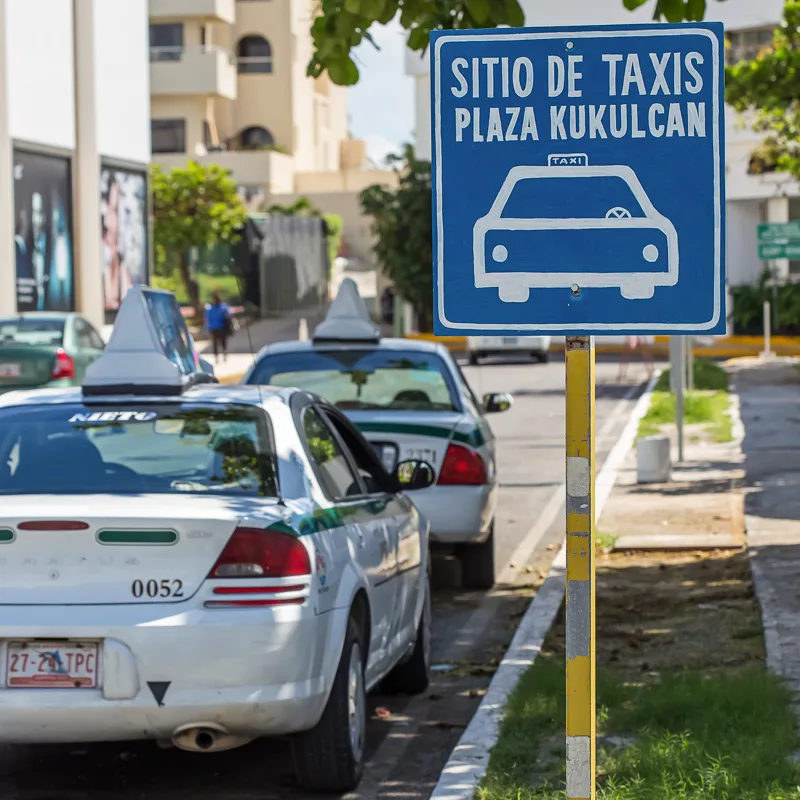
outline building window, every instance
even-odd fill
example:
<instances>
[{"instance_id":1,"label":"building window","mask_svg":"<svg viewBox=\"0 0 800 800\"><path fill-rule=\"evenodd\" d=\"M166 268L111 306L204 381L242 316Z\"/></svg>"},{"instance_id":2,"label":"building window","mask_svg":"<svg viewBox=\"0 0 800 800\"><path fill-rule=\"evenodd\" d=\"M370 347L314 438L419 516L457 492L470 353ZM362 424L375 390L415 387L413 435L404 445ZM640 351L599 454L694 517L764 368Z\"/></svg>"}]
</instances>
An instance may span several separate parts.
<instances>
[{"instance_id":1,"label":"building window","mask_svg":"<svg viewBox=\"0 0 800 800\"><path fill-rule=\"evenodd\" d=\"M186 119L152 119L151 124L151 132L152 150L153 154L186 153Z\"/></svg>"},{"instance_id":2,"label":"building window","mask_svg":"<svg viewBox=\"0 0 800 800\"><path fill-rule=\"evenodd\" d=\"M180 61L183 50L183 23L167 23L163 24L150 24L150 61Z\"/></svg>"},{"instance_id":3,"label":"building window","mask_svg":"<svg viewBox=\"0 0 800 800\"><path fill-rule=\"evenodd\" d=\"M752 61L764 50L772 46L775 30L775 26L768 26L727 32L726 37L725 59L727 64L731 65L744 60Z\"/></svg>"},{"instance_id":4,"label":"building window","mask_svg":"<svg viewBox=\"0 0 800 800\"><path fill-rule=\"evenodd\" d=\"M272 73L272 53L270 44L265 38L259 35L249 35L240 39L237 47L238 67L238 72L242 74L257 73L267 74Z\"/></svg>"},{"instance_id":5,"label":"building window","mask_svg":"<svg viewBox=\"0 0 800 800\"><path fill-rule=\"evenodd\" d=\"M274 147L274 138L270 131L263 127L259 126L252 126L242 131L239 136L239 143L240 149L247 150L263 150Z\"/></svg>"}]
</instances>

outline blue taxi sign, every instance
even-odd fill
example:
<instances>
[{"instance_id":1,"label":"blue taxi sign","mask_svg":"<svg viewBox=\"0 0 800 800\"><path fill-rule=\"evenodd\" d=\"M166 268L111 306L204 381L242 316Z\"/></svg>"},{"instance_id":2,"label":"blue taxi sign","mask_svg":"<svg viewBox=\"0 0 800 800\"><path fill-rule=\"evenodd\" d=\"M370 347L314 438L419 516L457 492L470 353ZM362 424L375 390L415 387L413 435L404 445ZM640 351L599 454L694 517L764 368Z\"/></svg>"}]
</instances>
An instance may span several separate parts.
<instances>
[{"instance_id":1,"label":"blue taxi sign","mask_svg":"<svg viewBox=\"0 0 800 800\"><path fill-rule=\"evenodd\" d=\"M725 332L723 27L720 23L433 32L431 36L435 333L469 335L720 333Z\"/></svg>"},{"instance_id":2,"label":"blue taxi sign","mask_svg":"<svg viewBox=\"0 0 800 800\"><path fill-rule=\"evenodd\" d=\"M217 382L210 367L199 358L192 338L174 295L170 292L134 285L127 292L119 310L109 342L102 355L87 368L82 387L84 394L123 394L128 393L169 394L178 393L197 383Z\"/></svg>"}]
</instances>

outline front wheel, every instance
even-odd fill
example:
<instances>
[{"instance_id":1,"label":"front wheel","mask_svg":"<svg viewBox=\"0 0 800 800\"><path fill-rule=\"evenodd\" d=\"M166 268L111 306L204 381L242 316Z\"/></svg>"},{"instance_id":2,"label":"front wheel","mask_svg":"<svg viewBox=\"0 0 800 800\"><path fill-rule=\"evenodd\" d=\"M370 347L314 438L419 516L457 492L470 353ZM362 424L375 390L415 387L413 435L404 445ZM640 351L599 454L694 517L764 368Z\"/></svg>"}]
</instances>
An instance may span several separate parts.
<instances>
[{"instance_id":1,"label":"front wheel","mask_svg":"<svg viewBox=\"0 0 800 800\"><path fill-rule=\"evenodd\" d=\"M364 674L364 649L363 634L352 617L349 621L343 649L327 705L319 722L312 730L295 736L292 743L297 781L306 790L342 793L354 790L360 782L364 768L364 749L366 729L366 696Z\"/></svg>"},{"instance_id":2,"label":"front wheel","mask_svg":"<svg viewBox=\"0 0 800 800\"><path fill-rule=\"evenodd\" d=\"M469 364L473 366L478 365L479 362L479 358L478 354L474 352L470 352L469 357Z\"/></svg>"},{"instance_id":3,"label":"front wheel","mask_svg":"<svg viewBox=\"0 0 800 800\"><path fill-rule=\"evenodd\" d=\"M549 359L549 352L539 352L534 354L534 358L535 357L539 363L548 363Z\"/></svg>"},{"instance_id":4,"label":"front wheel","mask_svg":"<svg viewBox=\"0 0 800 800\"><path fill-rule=\"evenodd\" d=\"M462 572L462 583L464 588L476 590L489 590L494 586L495 580L494 523L492 523L490 535L484 542L477 544L466 544L462 546L460 557Z\"/></svg>"}]
</instances>

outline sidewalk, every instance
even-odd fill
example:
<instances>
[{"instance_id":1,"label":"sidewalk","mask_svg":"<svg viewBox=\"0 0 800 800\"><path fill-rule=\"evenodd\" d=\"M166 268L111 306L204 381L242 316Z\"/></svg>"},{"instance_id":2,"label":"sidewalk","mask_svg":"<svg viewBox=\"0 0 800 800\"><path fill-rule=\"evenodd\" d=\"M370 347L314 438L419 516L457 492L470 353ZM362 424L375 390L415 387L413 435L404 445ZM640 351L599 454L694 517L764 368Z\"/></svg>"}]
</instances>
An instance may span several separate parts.
<instances>
[{"instance_id":1,"label":"sidewalk","mask_svg":"<svg viewBox=\"0 0 800 800\"><path fill-rule=\"evenodd\" d=\"M710 441L699 426L687 425L685 431L685 461L680 464L673 463L671 481L666 484L637 484L637 449L631 450L618 474L616 485L598 522L598 533L613 543L614 550L696 550L739 549L745 546L743 499L740 487L743 478L742 459L739 442L721 443ZM674 425L663 430L672 440L673 460L677 452Z\"/></svg>"},{"instance_id":2,"label":"sidewalk","mask_svg":"<svg viewBox=\"0 0 800 800\"><path fill-rule=\"evenodd\" d=\"M733 366L735 389L741 397L741 414L745 432L742 449L745 457L747 534L756 589L763 615L768 664L773 671L784 677L793 692L800 692L800 373L796 359L781 359L770 363L744 362Z\"/></svg>"}]
</instances>

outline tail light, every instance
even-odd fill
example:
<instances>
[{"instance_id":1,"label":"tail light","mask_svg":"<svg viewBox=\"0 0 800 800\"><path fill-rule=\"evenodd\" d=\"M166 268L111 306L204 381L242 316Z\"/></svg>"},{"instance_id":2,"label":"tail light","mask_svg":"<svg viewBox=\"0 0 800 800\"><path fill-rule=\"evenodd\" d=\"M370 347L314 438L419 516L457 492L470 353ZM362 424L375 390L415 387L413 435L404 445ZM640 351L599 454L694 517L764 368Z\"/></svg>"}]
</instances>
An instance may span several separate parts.
<instances>
[{"instance_id":1,"label":"tail light","mask_svg":"<svg viewBox=\"0 0 800 800\"><path fill-rule=\"evenodd\" d=\"M208 576L209 579L254 578L279 578L311 575L311 566L308 551L298 539L291 535L270 530L237 527Z\"/></svg>"},{"instance_id":2,"label":"tail light","mask_svg":"<svg viewBox=\"0 0 800 800\"><path fill-rule=\"evenodd\" d=\"M69 378L73 378L75 373L75 366L73 358L64 351L63 349L59 348L56 354L51 375L51 379Z\"/></svg>"},{"instance_id":3,"label":"tail light","mask_svg":"<svg viewBox=\"0 0 800 800\"><path fill-rule=\"evenodd\" d=\"M449 444L439 475L437 483L441 485L484 485L487 479L485 463L478 453L458 444Z\"/></svg>"}]
</instances>

